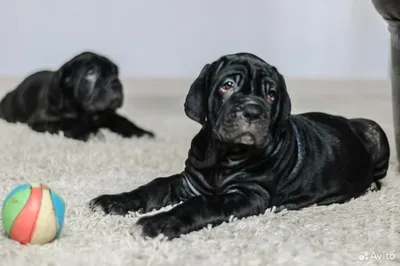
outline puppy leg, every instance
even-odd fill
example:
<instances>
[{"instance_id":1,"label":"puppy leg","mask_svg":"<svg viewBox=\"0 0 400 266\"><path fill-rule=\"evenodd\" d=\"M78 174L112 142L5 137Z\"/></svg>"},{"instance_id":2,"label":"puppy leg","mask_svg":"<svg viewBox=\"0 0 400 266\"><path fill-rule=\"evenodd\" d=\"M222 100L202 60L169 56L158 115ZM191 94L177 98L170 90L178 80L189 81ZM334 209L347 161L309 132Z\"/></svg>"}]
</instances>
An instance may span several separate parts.
<instances>
[{"instance_id":1,"label":"puppy leg","mask_svg":"<svg viewBox=\"0 0 400 266\"><path fill-rule=\"evenodd\" d=\"M169 177L157 178L152 181L129 192L111 195L100 195L89 202L89 205L92 210L100 209L107 214L125 215L129 212L144 212L144 213L170 205L177 204L183 200L194 196L183 177L180 173Z\"/></svg>"},{"instance_id":2,"label":"puppy leg","mask_svg":"<svg viewBox=\"0 0 400 266\"><path fill-rule=\"evenodd\" d=\"M63 132L65 137L77 140L86 141L89 139L91 133L95 133L84 127L79 124L79 121L71 121L67 121L47 122L37 122L28 124L30 128L37 132L41 132L42 133L47 132L51 134L57 134Z\"/></svg>"},{"instance_id":3,"label":"puppy leg","mask_svg":"<svg viewBox=\"0 0 400 266\"><path fill-rule=\"evenodd\" d=\"M227 194L207 196L197 196L191 198L167 212L159 213L152 216L143 217L138 220L138 224L142 226L142 231L145 236L155 237L160 233L170 239L176 238L183 234L202 229L209 224L214 225L218 225L224 222L228 222L231 216L241 218L261 214L269 207L269 193L262 191L241 190Z\"/></svg>"},{"instance_id":4,"label":"puppy leg","mask_svg":"<svg viewBox=\"0 0 400 266\"><path fill-rule=\"evenodd\" d=\"M108 115L104 122L103 121L102 127L107 128L112 131L124 137L129 138L134 136L141 137L146 135L152 138L155 136L153 132L142 129L137 126L132 122L126 118L116 113L113 113Z\"/></svg>"},{"instance_id":5,"label":"puppy leg","mask_svg":"<svg viewBox=\"0 0 400 266\"><path fill-rule=\"evenodd\" d=\"M43 110L38 110L26 121L27 125L34 131L43 133L47 132L51 134L57 134L63 132L65 137L74 139L78 140L87 141L91 133L95 133L97 131L88 127L82 123L82 120L74 118L60 118L59 115L54 115Z\"/></svg>"},{"instance_id":6,"label":"puppy leg","mask_svg":"<svg viewBox=\"0 0 400 266\"><path fill-rule=\"evenodd\" d=\"M63 131L64 135L66 138L70 138L76 140L84 141L84 142L88 141L91 135L96 133L96 131L89 130L85 128L79 127L73 127L69 128L64 128Z\"/></svg>"},{"instance_id":7,"label":"puppy leg","mask_svg":"<svg viewBox=\"0 0 400 266\"><path fill-rule=\"evenodd\" d=\"M354 130L364 144L370 155L374 168L375 181L379 182L378 181L386 176L389 165L390 149L387 137L385 133L381 127L374 121L367 119L359 118L349 119Z\"/></svg>"},{"instance_id":8,"label":"puppy leg","mask_svg":"<svg viewBox=\"0 0 400 266\"><path fill-rule=\"evenodd\" d=\"M27 125L33 130L37 132L41 132L42 133L47 132L51 134L57 134L61 129L59 122L37 122L35 123L31 123Z\"/></svg>"}]
</instances>

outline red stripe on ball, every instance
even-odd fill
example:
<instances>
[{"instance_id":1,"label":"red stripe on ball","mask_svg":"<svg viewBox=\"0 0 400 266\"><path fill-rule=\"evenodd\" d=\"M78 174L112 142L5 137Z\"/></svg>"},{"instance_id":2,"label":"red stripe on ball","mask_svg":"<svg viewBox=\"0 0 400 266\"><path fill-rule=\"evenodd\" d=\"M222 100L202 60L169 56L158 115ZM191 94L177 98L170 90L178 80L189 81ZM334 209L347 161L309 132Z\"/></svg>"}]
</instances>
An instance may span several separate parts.
<instances>
[{"instance_id":1,"label":"red stripe on ball","mask_svg":"<svg viewBox=\"0 0 400 266\"><path fill-rule=\"evenodd\" d=\"M32 238L33 233L36 227L36 223L39 213L41 207L42 195L42 188L31 188L31 193L29 198L23 209L20 212L14 222L11 230L10 235L12 239L16 240L22 244L26 244L30 242Z\"/></svg>"}]
</instances>

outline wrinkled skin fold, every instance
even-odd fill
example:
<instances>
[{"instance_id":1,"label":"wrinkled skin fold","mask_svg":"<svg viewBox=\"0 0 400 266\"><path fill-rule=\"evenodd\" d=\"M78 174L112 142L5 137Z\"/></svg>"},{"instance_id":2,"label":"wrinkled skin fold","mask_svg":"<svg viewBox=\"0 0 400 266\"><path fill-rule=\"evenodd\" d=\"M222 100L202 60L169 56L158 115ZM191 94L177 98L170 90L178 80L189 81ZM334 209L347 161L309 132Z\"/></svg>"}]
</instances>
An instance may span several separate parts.
<instances>
[{"instance_id":1,"label":"wrinkled skin fold","mask_svg":"<svg viewBox=\"0 0 400 266\"><path fill-rule=\"evenodd\" d=\"M101 55L87 51L77 55L64 64L57 71L45 70L36 72L28 76L13 90L7 93L0 102L0 118L10 123L24 123L37 132L47 132L53 134L63 133L65 137L83 141L87 141L91 135L95 134L102 128L106 128L124 137L143 136L154 137L154 133L140 128L128 119L120 115L115 111L123 105L123 87L119 78L119 71L117 65L107 58Z\"/></svg>"},{"instance_id":2,"label":"wrinkled skin fold","mask_svg":"<svg viewBox=\"0 0 400 266\"><path fill-rule=\"evenodd\" d=\"M143 235L153 237L162 234L171 239L203 228L210 224L215 226L230 220L231 216L240 218L262 214L268 209L275 206L277 211L284 209L297 210L316 204L323 205L342 203L362 195L372 186L379 190L380 180L386 176L390 153L388 141L384 132L376 122L365 118L347 118L319 112L291 114L291 103L283 76L275 68L253 54L239 53L224 56L205 66L190 88L185 103L185 114L202 126L197 135L193 138L184 170L172 176L160 177L129 192L111 195L100 195L89 202L93 210L99 209L108 214L124 215L136 211L144 213L169 205L178 204L168 211L142 217L136 222L142 227Z\"/></svg>"}]
</instances>

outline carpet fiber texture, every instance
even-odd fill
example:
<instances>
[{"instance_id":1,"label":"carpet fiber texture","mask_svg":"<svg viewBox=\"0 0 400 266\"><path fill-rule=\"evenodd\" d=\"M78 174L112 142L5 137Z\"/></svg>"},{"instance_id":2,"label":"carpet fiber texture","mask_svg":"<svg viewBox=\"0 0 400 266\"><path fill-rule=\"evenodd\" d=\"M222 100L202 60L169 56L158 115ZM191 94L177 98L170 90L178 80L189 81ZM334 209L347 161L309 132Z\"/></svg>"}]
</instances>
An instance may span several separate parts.
<instances>
[{"instance_id":1,"label":"carpet fiber texture","mask_svg":"<svg viewBox=\"0 0 400 266\"><path fill-rule=\"evenodd\" d=\"M23 246L7 238L1 227L0 246L0 265L30 265L34 266L55 265L109 266L114 265L158 265L162 266L195 265L219 266L230 265L262 266L267 265L392 265L400 264L400 177L396 171L391 104L389 84L385 82L363 81L288 81L289 92L292 98L292 113L315 110L335 113L350 117L361 116L377 120L388 134L392 147L392 156L389 174L383 181L382 191L369 192L364 196L341 205L337 204L324 207L312 207L298 211L275 214L268 212L260 216L229 222L215 228L201 230L171 241L156 239L144 239L135 225L137 214L130 217L106 216L88 211L87 202L101 193L115 193L130 190L159 176L167 176L182 170L191 139L201 127L184 116L183 103L190 81L150 81L125 82L126 100L121 112L143 127L153 130L157 135L156 140L142 139L123 139L107 131L87 143L66 139L60 136L35 133L23 125L0 122L0 197L2 201L14 187L25 182L42 182L48 185L64 198L67 206L64 227L61 237L53 242L42 246L30 245ZM2 82L3 88L16 83Z\"/></svg>"}]
</instances>

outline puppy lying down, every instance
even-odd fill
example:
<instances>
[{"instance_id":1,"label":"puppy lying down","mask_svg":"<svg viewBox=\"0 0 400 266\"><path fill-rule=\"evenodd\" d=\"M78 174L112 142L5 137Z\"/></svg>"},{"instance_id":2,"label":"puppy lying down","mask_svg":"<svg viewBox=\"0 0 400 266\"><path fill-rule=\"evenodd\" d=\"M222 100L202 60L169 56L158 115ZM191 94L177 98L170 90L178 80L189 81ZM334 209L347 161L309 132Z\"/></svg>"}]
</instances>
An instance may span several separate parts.
<instances>
[{"instance_id":1,"label":"puppy lying down","mask_svg":"<svg viewBox=\"0 0 400 266\"><path fill-rule=\"evenodd\" d=\"M45 70L34 73L25 78L15 89L5 95L0 104L0 118L11 123L24 123L37 132L48 132L54 134L63 132L66 137L84 141L88 140L91 134L95 134L102 128L106 128L124 137L145 136L154 137L154 133L140 128L126 118L116 113L117 109L123 105L123 87L120 81L117 65L104 56L90 52L84 52L74 57L55 71Z\"/></svg>"},{"instance_id":2,"label":"puppy lying down","mask_svg":"<svg viewBox=\"0 0 400 266\"><path fill-rule=\"evenodd\" d=\"M229 220L231 216L238 218L262 214L269 208L296 210L313 205L325 205L345 202L362 195L372 186L380 190L380 180L386 176L390 152L387 138L384 132L376 122L363 118L349 118L318 112L291 114L291 102L283 77L275 68L256 56L248 53L224 55L214 62L205 66L190 88L185 103L185 113L191 119L201 124L201 129L193 139L183 171L170 176L159 177L128 192L111 195L101 195L90 201L91 208L101 210L108 214L124 215L136 211L145 213L168 205L179 204L168 211L142 217L138 221L145 235L152 237L163 234L170 239L205 227L210 224L215 226Z\"/></svg>"}]
</instances>

